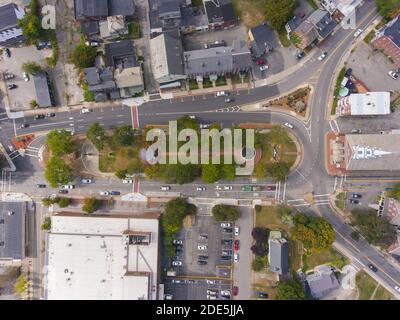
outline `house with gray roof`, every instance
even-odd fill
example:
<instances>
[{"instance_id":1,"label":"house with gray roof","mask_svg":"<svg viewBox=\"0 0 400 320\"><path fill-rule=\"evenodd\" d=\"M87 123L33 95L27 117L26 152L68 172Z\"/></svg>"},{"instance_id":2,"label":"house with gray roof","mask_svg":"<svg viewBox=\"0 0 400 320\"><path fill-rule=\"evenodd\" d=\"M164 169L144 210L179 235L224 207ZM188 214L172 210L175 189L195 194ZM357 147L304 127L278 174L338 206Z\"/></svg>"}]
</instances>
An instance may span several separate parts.
<instances>
[{"instance_id":1,"label":"house with gray roof","mask_svg":"<svg viewBox=\"0 0 400 320\"><path fill-rule=\"evenodd\" d=\"M324 265L315 268L315 272L312 274L307 276L305 282L305 286L306 292L310 295L315 299L320 299L327 295L330 292L335 289L339 288L340 285L331 267Z\"/></svg>"},{"instance_id":2,"label":"house with gray roof","mask_svg":"<svg viewBox=\"0 0 400 320\"><path fill-rule=\"evenodd\" d=\"M135 6L133 1L121 0L74 0L75 17L77 21L86 20L104 20L109 16L122 15L125 17L132 17L135 12Z\"/></svg>"},{"instance_id":3,"label":"house with gray roof","mask_svg":"<svg viewBox=\"0 0 400 320\"><path fill-rule=\"evenodd\" d=\"M253 55L258 58L271 51L272 51L275 45L275 37L274 33L272 29L268 27L266 23L264 23L250 29L248 33L250 41L251 50Z\"/></svg>"},{"instance_id":4,"label":"house with gray roof","mask_svg":"<svg viewBox=\"0 0 400 320\"><path fill-rule=\"evenodd\" d=\"M203 0L204 9L208 18L209 29L219 29L234 27L237 21L237 18L235 14L233 6L230 0Z\"/></svg>"},{"instance_id":5,"label":"house with gray roof","mask_svg":"<svg viewBox=\"0 0 400 320\"><path fill-rule=\"evenodd\" d=\"M166 32L150 40L150 58L152 66L153 75L158 84L161 89L177 88L181 87L182 83L187 77L184 72L183 59L183 48L181 39L178 32Z\"/></svg>"},{"instance_id":6,"label":"house with gray roof","mask_svg":"<svg viewBox=\"0 0 400 320\"><path fill-rule=\"evenodd\" d=\"M129 40L124 40L121 41L114 42L105 44L105 63L107 67L120 68L118 67L127 68L134 67L139 65L137 59L133 41Z\"/></svg>"},{"instance_id":7,"label":"house with gray roof","mask_svg":"<svg viewBox=\"0 0 400 320\"><path fill-rule=\"evenodd\" d=\"M203 78L209 77L212 80L216 80L218 76L223 76L227 74L236 74L249 71L252 65L251 54L248 48L246 41L242 40L235 40L231 47L215 47L204 49L189 51L184 52L184 66L186 75L190 78L196 79L201 82Z\"/></svg>"},{"instance_id":8,"label":"house with gray roof","mask_svg":"<svg viewBox=\"0 0 400 320\"><path fill-rule=\"evenodd\" d=\"M181 25L181 20L182 16L181 7L186 7L186 0L149 0L149 13L150 31L151 37L155 37L163 32L168 31L179 29Z\"/></svg>"},{"instance_id":9,"label":"house with gray roof","mask_svg":"<svg viewBox=\"0 0 400 320\"><path fill-rule=\"evenodd\" d=\"M0 266L20 265L21 261L25 258L25 244L26 246L25 236L26 202L0 202Z\"/></svg>"},{"instance_id":10,"label":"house with gray roof","mask_svg":"<svg viewBox=\"0 0 400 320\"><path fill-rule=\"evenodd\" d=\"M18 24L19 20L20 20L24 17L25 13L23 8L18 6L13 3L11 3L0 7L0 46L6 47L15 46L25 41L25 39L22 34L22 31Z\"/></svg>"},{"instance_id":11,"label":"house with gray roof","mask_svg":"<svg viewBox=\"0 0 400 320\"><path fill-rule=\"evenodd\" d=\"M272 272L276 273L280 276L289 272L289 262L288 258L289 254L289 245L287 240L281 236L281 232L277 231L271 231L268 240L269 250L268 254L269 268Z\"/></svg>"},{"instance_id":12,"label":"house with gray roof","mask_svg":"<svg viewBox=\"0 0 400 320\"><path fill-rule=\"evenodd\" d=\"M42 108L52 107L55 106L55 102L50 80L48 75L47 72L43 71L33 75L33 79L36 93L36 103L37 101L39 107Z\"/></svg>"}]
</instances>

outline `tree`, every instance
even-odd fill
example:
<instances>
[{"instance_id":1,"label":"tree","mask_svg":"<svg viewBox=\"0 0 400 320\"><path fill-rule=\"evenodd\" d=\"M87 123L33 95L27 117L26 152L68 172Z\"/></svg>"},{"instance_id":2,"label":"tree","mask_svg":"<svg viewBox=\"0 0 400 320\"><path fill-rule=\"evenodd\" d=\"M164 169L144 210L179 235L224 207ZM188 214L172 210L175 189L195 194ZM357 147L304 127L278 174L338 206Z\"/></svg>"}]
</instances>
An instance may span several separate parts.
<instances>
[{"instance_id":1,"label":"tree","mask_svg":"<svg viewBox=\"0 0 400 320\"><path fill-rule=\"evenodd\" d=\"M294 227L292 231L293 238L302 242L305 249L310 251L321 250L325 250L330 248L335 238L334 231L332 226L325 218L321 217L310 217L303 214L299 214L294 217Z\"/></svg>"},{"instance_id":2,"label":"tree","mask_svg":"<svg viewBox=\"0 0 400 320\"><path fill-rule=\"evenodd\" d=\"M31 109L35 109L39 106L36 100L32 100L30 103Z\"/></svg>"},{"instance_id":3,"label":"tree","mask_svg":"<svg viewBox=\"0 0 400 320\"><path fill-rule=\"evenodd\" d=\"M221 168L219 165L213 164L206 164L202 165L202 178L205 183L212 183L216 182L221 179Z\"/></svg>"},{"instance_id":4,"label":"tree","mask_svg":"<svg viewBox=\"0 0 400 320\"><path fill-rule=\"evenodd\" d=\"M400 0L375 0L378 11L380 15L386 19L390 19L393 18L399 14L400 14Z\"/></svg>"},{"instance_id":5,"label":"tree","mask_svg":"<svg viewBox=\"0 0 400 320\"><path fill-rule=\"evenodd\" d=\"M299 280L291 280L289 281L279 282L278 284L277 291L276 300L305 300L306 296L302 285Z\"/></svg>"},{"instance_id":6,"label":"tree","mask_svg":"<svg viewBox=\"0 0 400 320\"><path fill-rule=\"evenodd\" d=\"M228 180L234 180L236 175L236 169L234 164L224 164L222 165L221 166L221 174L223 179Z\"/></svg>"},{"instance_id":7,"label":"tree","mask_svg":"<svg viewBox=\"0 0 400 320\"><path fill-rule=\"evenodd\" d=\"M47 231L49 231L51 228L51 219L50 217L46 217L43 222L41 226L41 229Z\"/></svg>"},{"instance_id":8,"label":"tree","mask_svg":"<svg viewBox=\"0 0 400 320\"><path fill-rule=\"evenodd\" d=\"M102 150L105 144L105 130L104 130L99 123L95 122L89 128L86 134L87 137L98 150Z\"/></svg>"},{"instance_id":9,"label":"tree","mask_svg":"<svg viewBox=\"0 0 400 320\"><path fill-rule=\"evenodd\" d=\"M278 205L277 209L277 213L283 223L291 225L293 224L293 217L291 208L288 206L284 205L280 204L282 205Z\"/></svg>"},{"instance_id":10,"label":"tree","mask_svg":"<svg viewBox=\"0 0 400 320\"><path fill-rule=\"evenodd\" d=\"M64 198L59 198L58 202L57 202L59 207L61 208L65 208L65 207L69 206L71 201L70 198L68 198L62 197Z\"/></svg>"},{"instance_id":11,"label":"tree","mask_svg":"<svg viewBox=\"0 0 400 320\"><path fill-rule=\"evenodd\" d=\"M266 0L266 17L271 27L278 31L282 29L289 20L293 17L293 13L297 5L297 0Z\"/></svg>"},{"instance_id":12,"label":"tree","mask_svg":"<svg viewBox=\"0 0 400 320\"><path fill-rule=\"evenodd\" d=\"M262 270L265 266L264 267L264 262L262 258L258 256L256 256L252 263L252 269L253 271L258 272Z\"/></svg>"},{"instance_id":13,"label":"tree","mask_svg":"<svg viewBox=\"0 0 400 320\"><path fill-rule=\"evenodd\" d=\"M80 69L91 67L94 65L96 56L97 56L97 52L96 47L86 45L84 39L75 47L75 48L71 56L71 59L75 66Z\"/></svg>"},{"instance_id":14,"label":"tree","mask_svg":"<svg viewBox=\"0 0 400 320\"><path fill-rule=\"evenodd\" d=\"M189 164L184 165L179 163L175 165L167 165L167 169L165 173L167 181L172 181L182 185L183 184L193 182L198 175L199 170L197 165Z\"/></svg>"},{"instance_id":15,"label":"tree","mask_svg":"<svg viewBox=\"0 0 400 320\"><path fill-rule=\"evenodd\" d=\"M27 62L22 64L22 70L27 73L30 74L36 74L42 71L43 70L41 66L35 62L33 61L29 61Z\"/></svg>"},{"instance_id":16,"label":"tree","mask_svg":"<svg viewBox=\"0 0 400 320\"><path fill-rule=\"evenodd\" d=\"M92 213L100 209L101 204L100 200L97 199L93 197L91 198L87 198L84 200L84 204L82 208L83 211L87 213Z\"/></svg>"},{"instance_id":17,"label":"tree","mask_svg":"<svg viewBox=\"0 0 400 320\"><path fill-rule=\"evenodd\" d=\"M71 153L73 149L73 143L72 141L70 132L69 132L64 129L60 130L53 130L47 135L47 139L46 142L54 156L60 156Z\"/></svg>"},{"instance_id":18,"label":"tree","mask_svg":"<svg viewBox=\"0 0 400 320\"><path fill-rule=\"evenodd\" d=\"M269 141L270 142L276 144L282 144L280 145L286 144L290 142L290 139L287 130L279 126L274 126L276 127L273 127L269 133L268 132L267 138Z\"/></svg>"},{"instance_id":19,"label":"tree","mask_svg":"<svg viewBox=\"0 0 400 320\"><path fill-rule=\"evenodd\" d=\"M267 164L265 168L267 173L277 181L284 181L286 177L289 173L290 172L290 168L286 162L274 162L276 163L271 163Z\"/></svg>"},{"instance_id":20,"label":"tree","mask_svg":"<svg viewBox=\"0 0 400 320\"><path fill-rule=\"evenodd\" d=\"M184 129L193 129L197 131L199 130L199 125L196 119L193 119L191 118L187 115L185 115L177 120L177 128L178 132L179 132Z\"/></svg>"},{"instance_id":21,"label":"tree","mask_svg":"<svg viewBox=\"0 0 400 320\"><path fill-rule=\"evenodd\" d=\"M356 241L358 241L360 237L359 232L355 231L354 230L351 234L351 238Z\"/></svg>"},{"instance_id":22,"label":"tree","mask_svg":"<svg viewBox=\"0 0 400 320\"><path fill-rule=\"evenodd\" d=\"M256 243L265 243L268 239L269 234L269 230L265 228L261 227L254 227L251 234Z\"/></svg>"},{"instance_id":23,"label":"tree","mask_svg":"<svg viewBox=\"0 0 400 320\"><path fill-rule=\"evenodd\" d=\"M256 244L252 245L251 250L254 255L260 257L265 256L267 252L265 247L262 243L258 243L258 241Z\"/></svg>"},{"instance_id":24,"label":"tree","mask_svg":"<svg viewBox=\"0 0 400 320\"><path fill-rule=\"evenodd\" d=\"M27 13L23 18L18 21L18 25L19 25L22 31L22 33L26 40L29 44L33 44L34 43L39 39L41 30L41 23L38 15L33 15L35 14Z\"/></svg>"},{"instance_id":25,"label":"tree","mask_svg":"<svg viewBox=\"0 0 400 320\"><path fill-rule=\"evenodd\" d=\"M292 32L290 36L290 39L295 46L299 46L301 43L301 38L294 32Z\"/></svg>"},{"instance_id":26,"label":"tree","mask_svg":"<svg viewBox=\"0 0 400 320\"><path fill-rule=\"evenodd\" d=\"M126 178L127 172L127 170L123 169L119 169L121 170L117 170L115 173L115 176L120 179L122 179Z\"/></svg>"},{"instance_id":27,"label":"tree","mask_svg":"<svg viewBox=\"0 0 400 320\"><path fill-rule=\"evenodd\" d=\"M49 197L45 197L47 198L43 198L42 201L42 205L46 207L48 207L53 204L57 202L58 201L53 201L56 200Z\"/></svg>"},{"instance_id":28,"label":"tree","mask_svg":"<svg viewBox=\"0 0 400 320\"><path fill-rule=\"evenodd\" d=\"M196 214L196 207L188 203L186 198L177 198L169 201L166 205L164 213L162 216L162 224L165 232L168 233L174 234L182 228L182 224L183 220L187 215L192 214Z\"/></svg>"},{"instance_id":29,"label":"tree","mask_svg":"<svg viewBox=\"0 0 400 320\"><path fill-rule=\"evenodd\" d=\"M14 289L15 292L21 295L22 294L27 290L28 284L28 280L25 275L21 274L18 278L15 284Z\"/></svg>"},{"instance_id":30,"label":"tree","mask_svg":"<svg viewBox=\"0 0 400 320\"><path fill-rule=\"evenodd\" d=\"M119 147L128 146L132 145L134 142L134 131L131 126L127 125L116 128L113 133L112 140L115 146Z\"/></svg>"},{"instance_id":31,"label":"tree","mask_svg":"<svg viewBox=\"0 0 400 320\"><path fill-rule=\"evenodd\" d=\"M48 162L45 169L45 176L46 180L50 183L51 187L56 188L60 184L66 184L70 181L72 180L72 171L69 165L68 165L60 159L56 157L53 156Z\"/></svg>"},{"instance_id":32,"label":"tree","mask_svg":"<svg viewBox=\"0 0 400 320\"><path fill-rule=\"evenodd\" d=\"M396 231L394 226L384 217L379 217L374 210L356 210L352 210L352 214L355 224L358 228L367 241L373 245L380 246L383 248L386 248L396 241Z\"/></svg>"},{"instance_id":33,"label":"tree","mask_svg":"<svg viewBox=\"0 0 400 320\"><path fill-rule=\"evenodd\" d=\"M212 213L214 217L217 221L235 221L239 218L241 214L239 208L236 206L230 205L218 204L213 207L212 212Z\"/></svg>"}]
</instances>

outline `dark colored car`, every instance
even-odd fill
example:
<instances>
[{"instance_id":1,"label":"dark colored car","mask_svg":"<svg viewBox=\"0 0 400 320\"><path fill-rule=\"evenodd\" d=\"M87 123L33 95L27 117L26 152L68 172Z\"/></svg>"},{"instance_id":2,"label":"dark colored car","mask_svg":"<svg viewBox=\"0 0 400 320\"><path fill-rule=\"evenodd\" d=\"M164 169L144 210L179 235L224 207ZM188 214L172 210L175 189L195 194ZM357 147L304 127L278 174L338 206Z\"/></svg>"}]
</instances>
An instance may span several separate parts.
<instances>
[{"instance_id":1,"label":"dark colored car","mask_svg":"<svg viewBox=\"0 0 400 320\"><path fill-rule=\"evenodd\" d=\"M122 193L118 191L111 191L110 194L116 196L120 195Z\"/></svg>"},{"instance_id":2,"label":"dark colored car","mask_svg":"<svg viewBox=\"0 0 400 320\"><path fill-rule=\"evenodd\" d=\"M352 69L350 68L348 69L347 69L345 73L345 77L350 77L352 73Z\"/></svg>"},{"instance_id":3,"label":"dark colored car","mask_svg":"<svg viewBox=\"0 0 400 320\"><path fill-rule=\"evenodd\" d=\"M46 117L54 117L57 115L54 113L48 113L47 112Z\"/></svg>"},{"instance_id":4,"label":"dark colored car","mask_svg":"<svg viewBox=\"0 0 400 320\"><path fill-rule=\"evenodd\" d=\"M43 119L45 118L45 115L43 114L38 114L34 116L35 121L36 120Z\"/></svg>"},{"instance_id":5,"label":"dark colored car","mask_svg":"<svg viewBox=\"0 0 400 320\"><path fill-rule=\"evenodd\" d=\"M176 256L177 255L184 253L183 252L183 250L177 249L175 251Z\"/></svg>"},{"instance_id":6,"label":"dark colored car","mask_svg":"<svg viewBox=\"0 0 400 320\"><path fill-rule=\"evenodd\" d=\"M276 186L267 186L266 189L267 191L271 191L276 190Z\"/></svg>"},{"instance_id":7,"label":"dark colored car","mask_svg":"<svg viewBox=\"0 0 400 320\"><path fill-rule=\"evenodd\" d=\"M176 243L175 248L179 250L183 250L183 245L179 244L177 244Z\"/></svg>"},{"instance_id":8,"label":"dark colored car","mask_svg":"<svg viewBox=\"0 0 400 320\"><path fill-rule=\"evenodd\" d=\"M223 232L228 233L232 233L233 229L231 228L223 228Z\"/></svg>"},{"instance_id":9,"label":"dark colored car","mask_svg":"<svg viewBox=\"0 0 400 320\"><path fill-rule=\"evenodd\" d=\"M268 294L264 292L259 292L258 295L259 298L266 299L268 298Z\"/></svg>"},{"instance_id":10,"label":"dark colored car","mask_svg":"<svg viewBox=\"0 0 400 320\"><path fill-rule=\"evenodd\" d=\"M230 255L226 256L228 255L224 256L221 256L221 260L224 261L230 261L232 258L232 256L228 256Z\"/></svg>"},{"instance_id":11,"label":"dark colored car","mask_svg":"<svg viewBox=\"0 0 400 320\"><path fill-rule=\"evenodd\" d=\"M68 194L68 190L62 189L60 189L59 192L61 194Z\"/></svg>"},{"instance_id":12,"label":"dark colored car","mask_svg":"<svg viewBox=\"0 0 400 320\"><path fill-rule=\"evenodd\" d=\"M5 52L6 55L9 59L11 56L11 52L8 47L7 49L6 47Z\"/></svg>"},{"instance_id":13,"label":"dark colored car","mask_svg":"<svg viewBox=\"0 0 400 320\"><path fill-rule=\"evenodd\" d=\"M305 53L306 52L303 51L299 52L296 56L298 60L302 59L305 55Z\"/></svg>"},{"instance_id":14,"label":"dark colored car","mask_svg":"<svg viewBox=\"0 0 400 320\"><path fill-rule=\"evenodd\" d=\"M378 271L377 267L372 264L370 264L368 265L369 269L370 269L374 272L377 272Z\"/></svg>"},{"instance_id":15,"label":"dark colored car","mask_svg":"<svg viewBox=\"0 0 400 320\"><path fill-rule=\"evenodd\" d=\"M206 255L198 255L198 260L208 260L209 257Z\"/></svg>"},{"instance_id":16,"label":"dark colored car","mask_svg":"<svg viewBox=\"0 0 400 320\"><path fill-rule=\"evenodd\" d=\"M26 123L22 123L24 124L21 124L20 128L24 129L22 128L28 128L29 126L30 125Z\"/></svg>"},{"instance_id":17,"label":"dark colored car","mask_svg":"<svg viewBox=\"0 0 400 320\"><path fill-rule=\"evenodd\" d=\"M359 204L359 201L355 199L350 199L350 203L355 204Z\"/></svg>"},{"instance_id":18,"label":"dark colored car","mask_svg":"<svg viewBox=\"0 0 400 320\"><path fill-rule=\"evenodd\" d=\"M40 188L46 188L46 185L44 184L37 184L37 187Z\"/></svg>"},{"instance_id":19,"label":"dark colored car","mask_svg":"<svg viewBox=\"0 0 400 320\"><path fill-rule=\"evenodd\" d=\"M198 260L197 263L199 265L206 265L209 263L205 260Z\"/></svg>"},{"instance_id":20,"label":"dark colored car","mask_svg":"<svg viewBox=\"0 0 400 320\"><path fill-rule=\"evenodd\" d=\"M18 88L17 87L17 85L15 84L8 84L8 89L11 90Z\"/></svg>"},{"instance_id":21,"label":"dark colored car","mask_svg":"<svg viewBox=\"0 0 400 320\"><path fill-rule=\"evenodd\" d=\"M352 196L352 198L357 198L355 199L359 198L362 198L362 195L361 194L353 193Z\"/></svg>"},{"instance_id":22,"label":"dark colored car","mask_svg":"<svg viewBox=\"0 0 400 320\"><path fill-rule=\"evenodd\" d=\"M177 255L175 256L174 257L173 255L172 260L175 261L181 260L179 256Z\"/></svg>"}]
</instances>

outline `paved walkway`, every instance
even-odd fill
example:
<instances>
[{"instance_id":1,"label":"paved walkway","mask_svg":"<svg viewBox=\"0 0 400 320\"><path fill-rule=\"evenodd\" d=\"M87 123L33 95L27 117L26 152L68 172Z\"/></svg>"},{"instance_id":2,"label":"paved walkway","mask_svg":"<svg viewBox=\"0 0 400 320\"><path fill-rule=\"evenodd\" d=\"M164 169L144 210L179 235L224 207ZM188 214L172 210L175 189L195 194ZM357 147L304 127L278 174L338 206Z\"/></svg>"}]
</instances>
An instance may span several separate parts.
<instances>
[{"instance_id":1,"label":"paved walkway","mask_svg":"<svg viewBox=\"0 0 400 320\"><path fill-rule=\"evenodd\" d=\"M97 149L89 140L85 140L85 141L82 146L81 158L86 171L91 174L95 176L102 177L114 177L116 176L112 173L104 173L99 170L99 153Z\"/></svg>"}]
</instances>

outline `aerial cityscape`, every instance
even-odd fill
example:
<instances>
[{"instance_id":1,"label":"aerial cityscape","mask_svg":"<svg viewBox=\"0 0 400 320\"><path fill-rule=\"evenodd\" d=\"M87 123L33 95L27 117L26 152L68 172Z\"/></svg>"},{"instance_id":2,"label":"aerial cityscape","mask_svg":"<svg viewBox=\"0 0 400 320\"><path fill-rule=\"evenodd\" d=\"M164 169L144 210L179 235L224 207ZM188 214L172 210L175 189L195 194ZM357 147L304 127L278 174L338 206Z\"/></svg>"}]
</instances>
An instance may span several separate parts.
<instances>
[{"instance_id":1,"label":"aerial cityscape","mask_svg":"<svg viewBox=\"0 0 400 320\"><path fill-rule=\"evenodd\" d=\"M0 0L0 300L159 300L161 314L168 314L166 300L236 301L258 300L258 305L270 300L400 300L400 0ZM242 313L241 305L231 305L230 314Z\"/></svg>"}]
</instances>

